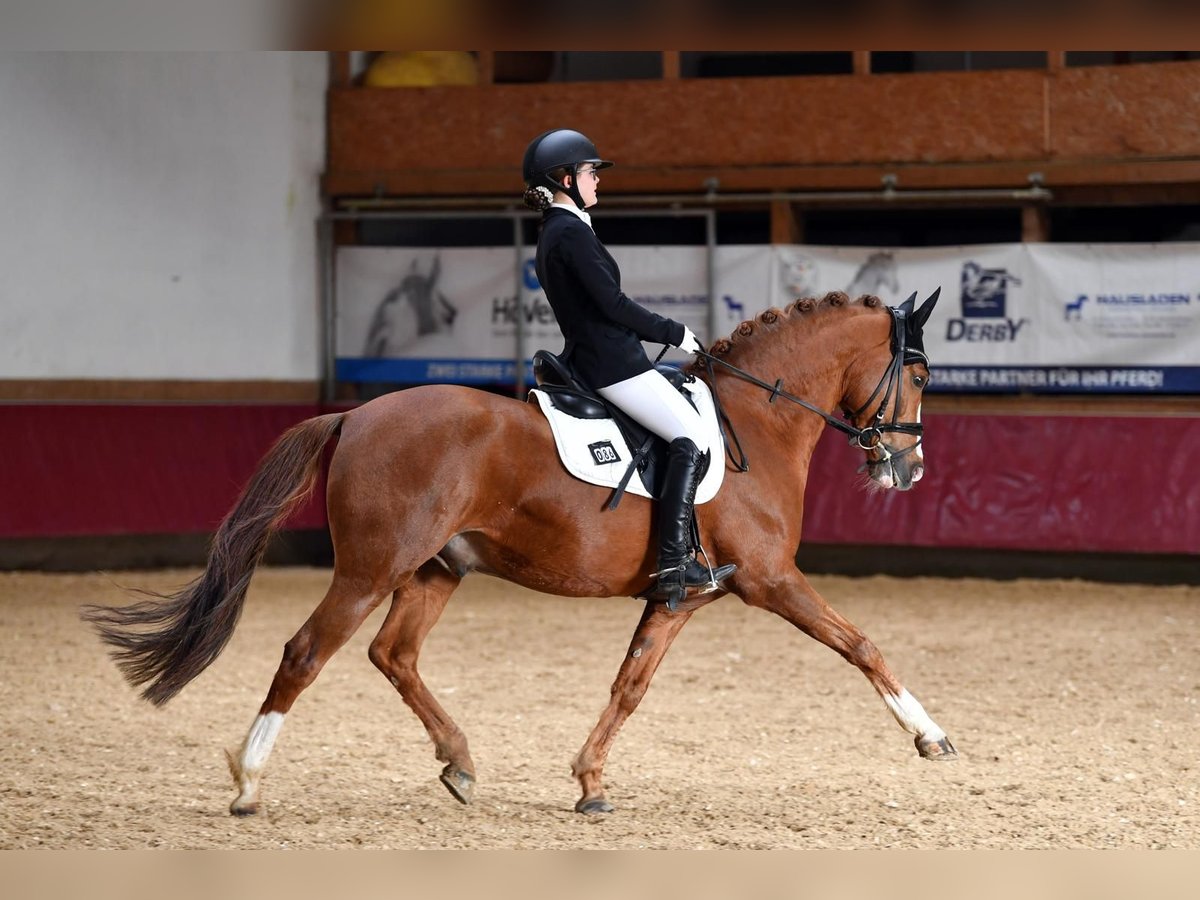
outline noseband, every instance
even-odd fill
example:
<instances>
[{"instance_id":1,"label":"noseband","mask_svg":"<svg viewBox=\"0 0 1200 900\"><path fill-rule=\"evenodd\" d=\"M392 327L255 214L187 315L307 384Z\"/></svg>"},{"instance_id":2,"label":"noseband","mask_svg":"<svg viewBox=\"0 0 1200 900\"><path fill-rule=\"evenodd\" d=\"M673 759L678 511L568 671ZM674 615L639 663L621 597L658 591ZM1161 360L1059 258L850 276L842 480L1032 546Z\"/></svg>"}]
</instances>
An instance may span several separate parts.
<instances>
[{"instance_id":1,"label":"noseband","mask_svg":"<svg viewBox=\"0 0 1200 900\"><path fill-rule=\"evenodd\" d=\"M869 425L861 428L848 421L837 418L801 398L782 390L782 378L772 385L729 363L703 350L697 351L706 361L715 406L719 416L737 450L740 460L733 458L732 450L727 448L730 461L742 472L750 467L731 424L718 399L713 376L713 363L718 364L745 380L770 392L769 404L781 397L820 416L831 426L848 435L850 444L868 452L874 450L882 454L879 463L898 458L914 451L920 445L923 432L922 422L898 422L902 385L902 373L905 365L920 362L928 363L926 355L919 350L906 346L906 327L907 313L902 309L886 307L892 321L891 360L873 392L862 406L848 415L849 420L856 419L878 399L878 405ZM883 435L892 433L914 435L919 439L910 447L897 449L888 444ZM894 392L895 400L890 421L885 421L885 409Z\"/></svg>"}]
</instances>

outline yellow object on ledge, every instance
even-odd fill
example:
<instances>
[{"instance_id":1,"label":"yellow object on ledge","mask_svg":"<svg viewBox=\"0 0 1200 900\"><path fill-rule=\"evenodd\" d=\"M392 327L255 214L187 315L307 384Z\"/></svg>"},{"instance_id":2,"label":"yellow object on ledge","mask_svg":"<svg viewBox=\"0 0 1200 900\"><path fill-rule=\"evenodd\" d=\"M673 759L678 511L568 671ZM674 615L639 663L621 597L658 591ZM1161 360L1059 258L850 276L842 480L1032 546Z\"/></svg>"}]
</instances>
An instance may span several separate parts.
<instances>
[{"instance_id":1,"label":"yellow object on ledge","mask_svg":"<svg viewBox=\"0 0 1200 900\"><path fill-rule=\"evenodd\" d=\"M363 85L370 87L400 87L450 85L474 85L478 83L478 67L476 58L468 51L389 51L383 53L372 62L364 76Z\"/></svg>"}]
</instances>

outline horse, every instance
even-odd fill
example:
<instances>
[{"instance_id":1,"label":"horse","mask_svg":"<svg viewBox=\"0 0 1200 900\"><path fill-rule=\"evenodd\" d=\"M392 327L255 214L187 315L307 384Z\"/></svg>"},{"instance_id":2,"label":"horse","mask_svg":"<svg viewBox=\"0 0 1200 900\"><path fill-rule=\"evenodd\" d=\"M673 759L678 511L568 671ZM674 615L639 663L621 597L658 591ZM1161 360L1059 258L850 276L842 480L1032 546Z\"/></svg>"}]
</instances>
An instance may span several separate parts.
<instances>
[{"instance_id":1,"label":"horse","mask_svg":"<svg viewBox=\"0 0 1200 900\"><path fill-rule=\"evenodd\" d=\"M462 578L476 570L535 590L570 597L645 596L656 564L652 502L632 495L613 510L603 510L608 490L574 479L556 465L552 432L537 406L463 386L425 385L385 395L353 409L313 417L285 432L264 458L214 536L205 571L182 590L122 607L86 606L81 615L96 627L129 681L152 704L165 704L217 657L234 631L250 580L273 530L315 485L328 442L338 437L328 464L326 504L335 557L331 585L312 615L288 642L270 688L239 750L227 754L238 794L229 808L237 816L260 811L260 778L287 714L301 693L376 607L391 596L389 608L368 655L422 722L444 767L439 778L459 802L472 802L477 777L465 734L430 692L417 670L421 647ZM719 395L723 415L739 453L719 495L696 510L701 545L738 570L714 592L689 595L674 612L661 602L647 602L612 686L610 701L571 766L582 792L575 811L593 816L613 812L602 785L602 770L618 730L637 707L672 642L697 610L727 593L780 616L860 669L925 759L951 759L957 754L948 737L888 667L876 644L824 600L796 565L810 457L827 422L847 432L862 451L872 487L907 490L923 476L919 402L929 375L920 335L938 292L914 310L915 295L894 309L872 295L854 300L835 292L761 312L684 367Z\"/></svg>"},{"instance_id":2,"label":"horse","mask_svg":"<svg viewBox=\"0 0 1200 900\"><path fill-rule=\"evenodd\" d=\"M858 270L845 292L849 295L872 294L882 286L887 287L894 295L900 291L895 258L891 252L881 251L872 253Z\"/></svg>"},{"instance_id":3,"label":"horse","mask_svg":"<svg viewBox=\"0 0 1200 900\"><path fill-rule=\"evenodd\" d=\"M793 298L810 296L816 288L813 287L817 278L817 263L811 256L801 251L781 248L778 257L778 283L786 297ZM857 293L873 293L868 289ZM851 289L846 293L858 296Z\"/></svg>"},{"instance_id":4,"label":"horse","mask_svg":"<svg viewBox=\"0 0 1200 900\"><path fill-rule=\"evenodd\" d=\"M441 257L435 257L429 275L421 275L414 258L409 272L396 287L387 293L374 312L368 331L364 355L371 358L385 357L397 353L419 338L427 335L450 330L457 315L457 310L441 291L434 291L441 272Z\"/></svg>"},{"instance_id":5,"label":"horse","mask_svg":"<svg viewBox=\"0 0 1200 900\"><path fill-rule=\"evenodd\" d=\"M986 268L970 260L963 267L961 281L964 315L966 310L989 312L1002 316L1005 294L1008 284L1021 285L1021 279L1002 268Z\"/></svg>"}]
</instances>

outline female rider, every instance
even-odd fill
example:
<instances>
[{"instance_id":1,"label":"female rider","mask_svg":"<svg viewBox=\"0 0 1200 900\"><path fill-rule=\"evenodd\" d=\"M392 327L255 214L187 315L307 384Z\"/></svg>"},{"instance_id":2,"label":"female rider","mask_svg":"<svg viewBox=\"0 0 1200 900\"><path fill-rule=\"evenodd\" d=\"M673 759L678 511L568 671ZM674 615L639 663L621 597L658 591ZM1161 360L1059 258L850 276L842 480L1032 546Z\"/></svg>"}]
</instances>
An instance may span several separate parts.
<instances>
[{"instance_id":1,"label":"female rider","mask_svg":"<svg viewBox=\"0 0 1200 900\"><path fill-rule=\"evenodd\" d=\"M643 426L668 442L668 459L658 513L659 543L657 585L650 598L665 600L673 611L690 589L722 581L735 571L735 565L716 566L711 572L692 556L690 536L695 494L712 458L700 415L650 362L640 341L669 344L690 353L702 349L689 327L643 308L621 292L619 266L593 232L587 208L596 205L599 171L614 164L601 159L593 143L577 130L557 129L542 133L529 144L524 157L525 204L543 213L536 254L537 275L567 343L561 357L578 379Z\"/></svg>"}]
</instances>

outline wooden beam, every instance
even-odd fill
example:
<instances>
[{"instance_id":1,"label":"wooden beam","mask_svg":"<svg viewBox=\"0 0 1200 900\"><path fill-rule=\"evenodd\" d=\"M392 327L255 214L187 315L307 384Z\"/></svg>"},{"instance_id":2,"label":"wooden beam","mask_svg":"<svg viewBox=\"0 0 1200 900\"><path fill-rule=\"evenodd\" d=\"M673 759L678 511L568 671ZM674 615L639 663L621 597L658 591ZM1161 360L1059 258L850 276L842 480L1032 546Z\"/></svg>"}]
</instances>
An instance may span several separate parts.
<instances>
[{"instance_id":1,"label":"wooden beam","mask_svg":"<svg viewBox=\"0 0 1200 900\"><path fill-rule=\"evenodd\" d=\"M680 78L681 74L681 51L674 51L664 50L662 53L662 78L668 80L676 80Z\"/></svg>"},{"instance_id":2,"label":"wooden beam","mask_svg":"<svg viewBox=\"0 0 1200 900\"><path fill-rule=\"evenodd\" d=\"M871 51L865 50L855 50L853 53L853 73L857 75L863 75L870 74L871 69L870 64Z\"/></svg>"},{"instance_id":3,"label":"wooden beam","mask_svg":"<svg viewBox=\"0 0 1200 900\"><path fill-rule=\"evenodd\" d=\"M1022 207L1022 242L1047 242L1050 238L1049 217L1047 209L1043 206L1035 206L1031 205Z\"/></svg>"},{"instance_id":4,"label":"wooden beam","mask_svg":"<svg viewBox=\"0 0 1200 900\"><path fill-rule=\"evenodd\" d=\"M794 205L790 202L785 200L773 200L770 206L770 239L772 244L796 244L803 243L803 221L796 213Z\"/></svg>"},{"instance_id":5,"label":"wooden beam","mask_svg":"<svg viewBox=\"0 0 1200 900\"><path fill-rule=\"evenodd\" d=\"M1053 50L1047 51L1048 69L1051 72L1060 71L1066 67L1065 57L1067 52L1063 50Z\"/></svg>"},{"instance_id":6,"label":"wooden beam","mask_svg":"<svg viewBox=\"0 0 1200 900\"><path fill-rule=\"evenodd\" d=\"M477 57L478 73L478 84L493 84L495 80L495 50L476 50Z\"/></svg>"}]
</instances>

